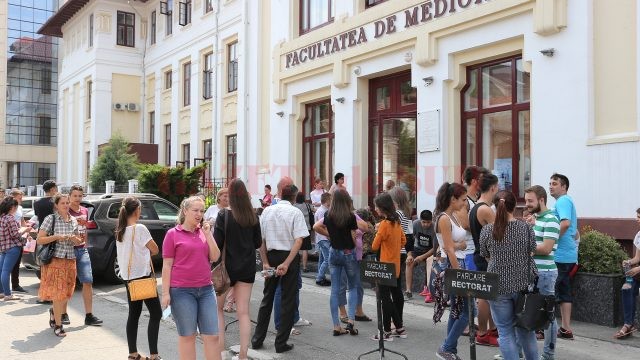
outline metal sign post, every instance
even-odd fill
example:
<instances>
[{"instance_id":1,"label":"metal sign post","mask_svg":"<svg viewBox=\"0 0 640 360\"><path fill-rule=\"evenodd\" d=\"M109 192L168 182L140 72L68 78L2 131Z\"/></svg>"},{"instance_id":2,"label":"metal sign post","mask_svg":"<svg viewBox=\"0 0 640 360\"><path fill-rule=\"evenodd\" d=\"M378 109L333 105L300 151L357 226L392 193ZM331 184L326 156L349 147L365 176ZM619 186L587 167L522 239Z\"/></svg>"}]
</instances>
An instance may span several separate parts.
<instances>
[{"instance_id":1,"label":"metal sign post","mask_svg":"<svg viewBox=\"0 0 640 360\"><path fill-rule=\"evenodd\" d=\"M463 296L467 298L469 318L469 324L470 354L471 360L476 360L476 352L475 333L473 312L474 308L473 304L474 298L478 298L488 300L493 300L498 296L499 282L499 275L494 273L456 269L447 269L445 272L445 289L446 293L458 296Z\"/></svg>"},{"instance_id":2,"label":"metal sign post","mask_svg":"<svg viewBox=\"0 0 640 360\"><path fill-rule=\"evenodd\" d=\"M379 359L385 358L383 319L382 310L382 300L380 296L380 291L379 286L381 285L393 287L397 287L397 279L395 275L395 263L384 263L376 261L371 261L363 260L360 267L361 273L361 279L372 283L376 289L376 298L378 333L378 348L360 355L358 357L359 360L364 356L378 352L379 354ZM403 354L387 349L386 351L397 355L407 360L409 359Z\"/></svg>"}]
</instances>

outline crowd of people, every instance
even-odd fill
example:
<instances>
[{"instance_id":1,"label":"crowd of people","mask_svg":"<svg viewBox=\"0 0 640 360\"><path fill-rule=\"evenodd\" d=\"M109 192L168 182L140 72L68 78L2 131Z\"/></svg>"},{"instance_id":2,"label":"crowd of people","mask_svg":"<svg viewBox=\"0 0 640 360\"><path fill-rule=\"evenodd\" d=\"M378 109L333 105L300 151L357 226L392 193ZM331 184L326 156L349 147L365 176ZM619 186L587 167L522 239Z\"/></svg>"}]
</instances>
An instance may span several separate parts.
<instances>
[{"instance_id":1,"label":"crowd of people","mask_svg":"<svg viewBox=\"0 0 640 360\"><path fill-rule=\"evenodd\" d=\"M288 176L281 179L273 196L268 184L258 212L252 207L250 194L242 180L235 179L217 193L217 202L206 210L203 197L192 196L181 203L176 226L168 231L162 245L162 287L155 297L133 301L126 285L129 310L126 329L130 360L158 359L158 336L161 317L170 310L177 328L180 359L196 359L196 335L202 338L205 359L220 359L225 346L223 312L235 312L239 323L240 349L234 360L247 360L248 348L262 349L273 311L276 331L275 350L278 354L294 349L288 338L301 332L293 327L312 325L300 315L301 273L307 271L307 253L314 243L318 256L317 286L330 286L328 305L334 336L359 334L356 322L373 320L363 312L363 286L360 277L360 262L367 258L394 264L395 286L378 285L382 305L382 331L369 336L374 341L408 337L403 320L404 302L413 298L413 272L423 266L426 274L421 295L434 304L434 322L438 322L448 308L449 315L441 346L436 351L437 359L457 360L459 337L475 333L475 344L500 347L500 359L554 360L557 338L574 339L571 324L571 277L576 268L579 238L575 205L568 193L569 179L560 173L551 175L548 194L556 199L554 209L547 207L548 197L546 189L538 184L524 190L526 212L522 218L516 217L516 197L511 191L499 190L499 178L484 168L473 166L464 170L460 183L444 183L437 192L435 209L414 214L406 191L390 182L385 191L374 198L375 213L366 208L355 210L341 173L336 174L332 188L325 192L323 180L316 180L308 201ZM33 204L39 225L22 219L19 190L0 201L0 264L3 301L17 300L13 292L22 290L17 279L9 281L29 234L37 227L37 244L56 244L51 262L43 265L38 302L51 302L49 324L56 336L66 336L64 325L70 323L66 308L78 281L82 284L86 325L99 325L103 322L92 313L92 273L86 245L87 211L80 204L84 190L76 185L66 194L58 193L55 182L47 181L44 186L47 196ZM118 262L124 282L155 277L151 257L161 251L146 227L138 223L143 205L136 197L123 198L115 233ZM443 285L443 271L450 268L483 271L500 274L498 297L493 300L472 299L477 328L469 329L468 298L446 295ZM544 331L528 331L515 326L517 294L535 284L543 295L555 295L561 316L559 327L555 320ZM628 277L622 292L625 325L614 335L622 339L637 330L634 321L636 299L640 282L633 277L640 273L640 231L635 239L636 256L624 262ZM264 276L264 287L255 329L251 335L250 298L256 276ZM211 269L222 257L230 280L230 289L217 295L211 280ZM149 357L142 356L137 347L138 326L143 303L149 311L148 337ZM255 258L261 259L263 273L256 275ZM536 340L545 340L540 351Z\"/></svg>"}]
</instances>

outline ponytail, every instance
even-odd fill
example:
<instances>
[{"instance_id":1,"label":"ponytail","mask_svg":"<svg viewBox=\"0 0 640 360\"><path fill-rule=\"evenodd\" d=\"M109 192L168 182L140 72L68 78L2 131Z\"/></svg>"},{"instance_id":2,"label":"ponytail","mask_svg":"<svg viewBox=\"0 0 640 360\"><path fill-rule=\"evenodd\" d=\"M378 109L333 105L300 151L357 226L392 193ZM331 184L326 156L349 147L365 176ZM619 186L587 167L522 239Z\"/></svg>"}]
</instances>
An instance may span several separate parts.
<instances>
[{"instance_id":1,"label":"ponytail","mask_svg":"<svg viewBox=\"0 0 640 360\"><path fill-rule=\"evenodd\" d=\"M493 202L496 207L496 215L493 227L492 235L495 240L500 241L504 240L506 228L508 224L509 214L514 212L516 201L515 197L511 191L501 190L503 191L498 192L494 198Z\"/></svg>"},{"instance_id":2,"label":"ponytail","mask_svg":"<svg viewBox=\"0 0 640 360\"><path fill-rule=\"evenodd\" d=\"M127 221L130 216L141 206L140 202L137 198L131 197L127 197L122 200L121 206L119 211L118 220L115 233L117 241L122 242L123 240L127 225Z\"/></svg>"}]
</instances>

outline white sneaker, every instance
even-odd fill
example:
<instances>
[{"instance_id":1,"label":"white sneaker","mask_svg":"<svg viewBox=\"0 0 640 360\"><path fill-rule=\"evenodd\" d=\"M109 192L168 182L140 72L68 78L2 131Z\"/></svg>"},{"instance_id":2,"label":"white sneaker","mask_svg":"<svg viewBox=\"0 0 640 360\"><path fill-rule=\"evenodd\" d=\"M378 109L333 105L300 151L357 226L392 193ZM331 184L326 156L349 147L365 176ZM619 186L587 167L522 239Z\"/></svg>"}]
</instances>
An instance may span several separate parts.
<instances>
[{"instance_id":1,"label":"white sneaker","mask_svg":"<svg viewBox=\"0 0 640 360\"><path fill-rule=\"evenodd\" d=\"M312 323L305 319L301 318L293 325L296 326L308 326L312 325Z\"/></svg>"}]
</instances>

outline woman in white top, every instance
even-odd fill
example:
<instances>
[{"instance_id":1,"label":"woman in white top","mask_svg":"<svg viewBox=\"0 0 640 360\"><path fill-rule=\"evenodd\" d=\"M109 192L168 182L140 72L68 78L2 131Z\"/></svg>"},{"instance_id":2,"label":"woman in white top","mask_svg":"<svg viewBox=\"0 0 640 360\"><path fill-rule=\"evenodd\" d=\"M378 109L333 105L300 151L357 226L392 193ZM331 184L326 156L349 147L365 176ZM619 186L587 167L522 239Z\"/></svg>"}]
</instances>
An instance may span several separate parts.
<instances>
[{"instance_id":1,"label":"woman in white top","mask_svg":"<svg viewBox=\"0 0 640 360\"><path fill-rule=\"evenodd\" d=\"M461 225L454 213L466 206L466 191L465 187L457 183L449 183L445 182L440 188L437 195L435 212L437 217L436 224L436 236L443 252L443 255L447 258L451 268L456 269L465 269L465 255L463 250L466 248L466 231ZM453 314L450 310L448 330L445 340L437 352L437 358L446 360L457 358L457 343L464 330L468 323L468 316L466 298L464 298L460 315L456 320Z\"/></svg>"},{"instance_id":2,"label":"woman in white top","mask_svg":"<svg viewBox=\"0 0 640 360\"><path fill-rule=\"evenodd\" d=\"M120 272L122 279L126 282L131 280L153 276L151 272L151 256L158 254L159 249L145 225L137 224L141 213L141 203L137 198L128 197L123 199L119 214L116 236L117 259L120 266ZM138 324L142 309L142 303L144 302L149 312L148 337L151 359L162 359L158 354L158 335L162 311L159 297L136 301L131 301L128 286L126 286L129 309L126 330L129 352L128 359L138 360L143 359L150 359L139 354L137 350L137 341Z\"/></svg>"}]
</instances>

